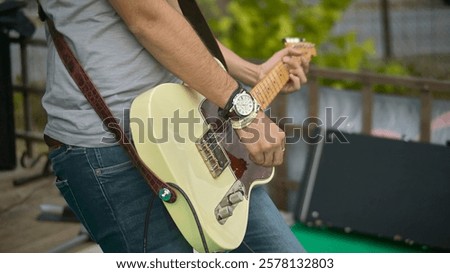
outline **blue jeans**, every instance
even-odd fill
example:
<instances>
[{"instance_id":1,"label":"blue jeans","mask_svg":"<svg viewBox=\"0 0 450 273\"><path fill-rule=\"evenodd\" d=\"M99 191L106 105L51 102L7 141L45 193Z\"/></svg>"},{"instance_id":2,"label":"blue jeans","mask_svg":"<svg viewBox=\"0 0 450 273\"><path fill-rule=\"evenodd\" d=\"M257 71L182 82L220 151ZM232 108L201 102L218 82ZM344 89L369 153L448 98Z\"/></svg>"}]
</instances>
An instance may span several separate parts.
<instances>
[{"instance_id":1,"label":"blue jeans","mask_svg":"<svg viewBox=\"0 0 450 273\"><path fill-rule=\"evenodd\" d=\"M74 212L85 227L94 241L99 244L104 252L171 252L175 253L192 252L192 248L179 231L166 210L161 200L154 195L145 181L129 159L126 153L121 146L117 146L102 148L86 148L67 145L63 145L49 154L54 172L57 177L56 184L69 206ZM275 253L286 252L304 252L303 248L295 237L262 187L253 188L250 207L248 228L243 244L232 252L270 252Z\"/></svg>"}]
</instances>

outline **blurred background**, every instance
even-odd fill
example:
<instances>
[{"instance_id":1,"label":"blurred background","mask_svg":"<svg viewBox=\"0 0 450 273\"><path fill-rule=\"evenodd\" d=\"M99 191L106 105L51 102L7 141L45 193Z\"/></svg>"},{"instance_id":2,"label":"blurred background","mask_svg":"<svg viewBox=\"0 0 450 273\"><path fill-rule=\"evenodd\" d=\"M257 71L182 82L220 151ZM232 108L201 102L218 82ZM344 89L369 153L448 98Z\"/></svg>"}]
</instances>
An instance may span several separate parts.
<instances>
[{"instance_id":1,"label":"blurred background","mask_svg":"<svg viewBox=\"0 0 450 273\"><path fill-rule=\"evenodd\" d=\"M294 94L278 96L269 112L286 132L288 140L286 163L277 169L276 177L267 187L277 206L286 216L297 236L310 252L394 252L445 251L450 249L450 157L450 5L447 0L197 0L217 38L243 57L259 63L283 46L281 40L285 37L301 37L316 45L318 56L313 59L307 84ZM42 141L42 132L47 119L39 101L45 89L46 63L46 49L44 25L38 20L35 1L1 1L3 7L16 2L17 8L0 10L1 48L1 121L0 202L0 252L82 251L91 245L84 231L64 208L64 202L52 185L54 179L46 158L46 148Z\"/></svg>"}]
</instances>

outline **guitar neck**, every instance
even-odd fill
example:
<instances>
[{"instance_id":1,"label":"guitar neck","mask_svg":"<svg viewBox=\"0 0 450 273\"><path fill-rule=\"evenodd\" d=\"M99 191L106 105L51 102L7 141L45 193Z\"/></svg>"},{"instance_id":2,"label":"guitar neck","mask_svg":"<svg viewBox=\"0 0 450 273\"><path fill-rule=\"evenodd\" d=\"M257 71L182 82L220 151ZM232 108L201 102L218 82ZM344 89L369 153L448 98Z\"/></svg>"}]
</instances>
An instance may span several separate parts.
<instances>
[{"instance_id":1,"label":"guitar neck","mask_svg":"<svg viewBox=\"0 0 450 273\"><path fill-rule=\"evenodd\" d=\"M260 82L256 84L250 92L259 104L262 110L266 109L279 93L281 90L289 80L289 71L286 65L280 60L275 66ZM309 43L305 42L295 42L300 39L295 38L291 38L284 44L288 47L292 46L301 50L304 55L309 57L316 56L316 52L314 44ZM294 57L296 61L300 61L300 57Z\"/></svg>"},{"instance_id":2,"label":"guitar neck","mask_svg":"<svg viewBox=\"0 0 450 273\"><path fill-rule=\"evenodd\" d=\"M262 110L265 110L269 105L275 98L289 79L289 72L285 64L280 61L276 65L259 83L254 86L250 92L260 105Z\"/></svg>"}]
</instances>

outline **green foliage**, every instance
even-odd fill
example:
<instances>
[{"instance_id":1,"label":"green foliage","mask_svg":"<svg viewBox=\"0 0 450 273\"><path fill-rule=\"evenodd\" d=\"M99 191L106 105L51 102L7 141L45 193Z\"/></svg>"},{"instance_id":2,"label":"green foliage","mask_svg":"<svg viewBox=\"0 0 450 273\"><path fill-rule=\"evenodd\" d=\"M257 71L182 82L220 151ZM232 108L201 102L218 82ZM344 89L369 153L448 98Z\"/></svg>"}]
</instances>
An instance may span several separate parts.
<instances>
[{"instance_id":1,"label":"green foliage","mask_svg":"<svg viewBox=\"0 0 450 273\"><path fill-rule=\"evenodd\" d=\"M405 66L398 62L394 61L390 61L386 63L374 63L371 70L378 73L391 75L402 76L409 76L410 72ZM411 90L407 88L398 86L386 85L374 85L374 92L393 94L415 94L416 90Z\"/></svg>"},{"instance_id":2,"label":"green foliage","mask_svg":"<svg viewBox=\"0 0 450 273\"><path fill-rule=\"evenodd\" d=\"M256 58L261 59L269 57L272 53L281 48L280 40L284 37L289 36L293 31L293 25L289 16L289 6L278 1L255 1L244 0L240 1L231 1L227 7L228 15L212 20L211 21L211 26L222 42L240 55L247 58Z\"/></svg>"},{"instance_id":3,"label":"green foliage","mask_svg":"<svg viewBox=\"0 0 450 273\"><path fill-rule=\"evenodd\" d=\"M266 59L282 47L281 39L290 36L304 38L308 41L315 43L318 50L318 56L312 61L316 66L338 68L353 71L373 71L397 75L406 75L410 72L403 66L398 63L390 63L376 66L372 60L375 53L374 41L370 40L360 42L355 32L350 32L336 37L331 34L333 27L353 0L319 0L315 1L293 0L234 0L220 2L226 4L224 10L219 9L216 0L198 0L207 14L208 21L214 32L225 45L243 57L251 59ZM347 88L358 87L353 84L340 81L327 81L326 84L339 88Z\"/></svg>"},{"instance_id":4,"label":"green foliage","mask_svg":"<svg viewBox=\"0 0 450 273\"><path fill-rule=\"evenodd\" d=\"M355 32L350 32L343 35L331 37L329 37L327 41L328 47L327 53L319 57L315 61L316 64L323 67L329 67L344 68L347 70L351 70L356 71L368 65L368 56L373 55L375 51L373 42L369 40L362 43L357 43L357 37Z\"/></svg>"},{"instance_id":5,"label":"green foliage","mask_svg":"<svg viewBox=\"0 0 450 273\"><path fill-rule=\"evenodd\" d=\"M330 34L335 22L339 20L343 12L351 2L351 0L322 0L317 2L317 4L307 4L300 0L249 0L229 1L226 6L226 10L221 13L214 6L215 1L207 0L201 0L200 2L203 6L208 7L209 13L209 22L215 33L223 43L239 54L244 57L263 59L268 57L282 46L280 42L282 38L291 36L304 38L318 45L324 44L328 42ZM216 9L212 12L211 13L211 9Z\"/></svg>"}]
</instances>

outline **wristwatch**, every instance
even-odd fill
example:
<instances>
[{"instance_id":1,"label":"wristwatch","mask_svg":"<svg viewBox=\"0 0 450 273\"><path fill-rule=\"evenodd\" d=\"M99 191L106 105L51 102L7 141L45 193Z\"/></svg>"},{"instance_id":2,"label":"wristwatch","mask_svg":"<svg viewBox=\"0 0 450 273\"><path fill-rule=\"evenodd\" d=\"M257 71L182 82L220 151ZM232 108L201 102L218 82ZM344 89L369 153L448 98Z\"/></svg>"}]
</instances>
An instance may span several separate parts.
<instances>
[{"instance_id":1,"label":"wristwatch","mask_svg":"<svg viewBox=\"0 0 450 273\"><path fill-rule=\"evenodd\" d=\"M238 120L248 118L249 116L256 115L260 108L260 106L257 101L253 97L249 91L248 91L239 84L238 88L233 92L231 96L225 107L218 112L220 116L225 119Z\"/></svg>"},{"instance_id":2,"label":"wristwatch","mask_svg":"<svg viewBox=\"0 0 450 273\"><path fill-rule=\"evenodd\" d=\"M244 88L238 83L238 88L233 92L228 101L226 105L223 109L219 109L219 115L224 119L229 119L231 124L234 129L241 129L246 127L252 123L256 117L259 110L260 110L260 106L256 99L252 96L250 92Z\"/></svg>"},{"instance_id":3,"label":"wristwatch","mask_svg":"<svg viewBox=\"0 0 450 273\"><path fill-rule=\"evenodd\" d=\"M231 107L229 116L233 119L240 119L245 118L251 115L259 110L259 105L257 102L247 90L243 89L242 90L242 91L236 94L232 100L232 107Z\"/></svg>"}]
</instances>

